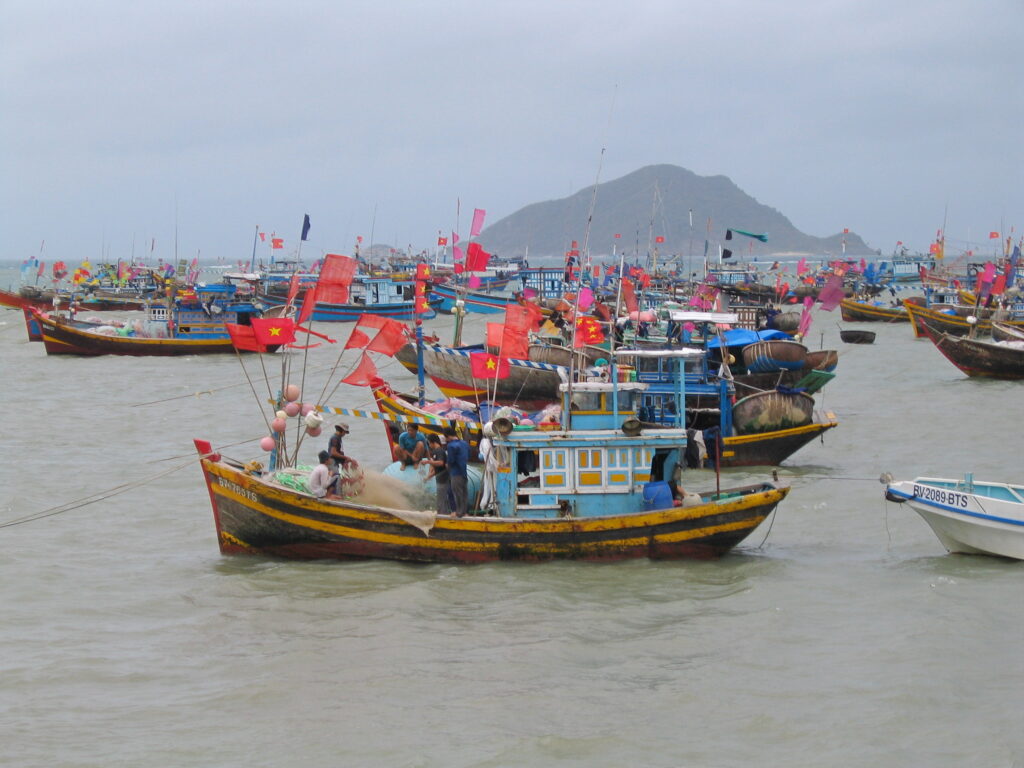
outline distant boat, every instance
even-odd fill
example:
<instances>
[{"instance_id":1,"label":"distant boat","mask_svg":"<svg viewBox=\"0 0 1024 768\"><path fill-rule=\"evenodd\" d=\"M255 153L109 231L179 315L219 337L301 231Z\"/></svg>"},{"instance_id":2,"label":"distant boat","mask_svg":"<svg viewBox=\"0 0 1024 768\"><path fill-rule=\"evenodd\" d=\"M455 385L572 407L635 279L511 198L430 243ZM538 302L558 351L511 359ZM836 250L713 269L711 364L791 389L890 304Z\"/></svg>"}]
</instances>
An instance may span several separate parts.
<instances>
[{"instance_id":1,"label":"distant boat","mask_svg":"<svg viewBox=\"0 0 1024 768\"><path fill-rule=\"evenodd\" d=\"M910 481L895 481L888 475L882 477L886 482L885 499L899 503L907 503L925 520L947 550L954 553L995 555L1020 560L1024 559L1024 486L1004 483L974 480L971 473L961 480L920 477Z\"/></svg>"},{"instance_id":2,"label":"distant boat","mask_svg":"<svg viewBox=\"0 0 1024 768\"><path fill-rule=\"evenodd\" d=\"M226 322L247 325L252 317L275 316L283 310L273 309L264 312L250 303L233 301L235 286L220 284L212 286L197 287L194 294L174 300L169 307L163 304L149 306L147 320L138 327L132 324L117 328L82 328L45 315L34 309L34 315L41 328L44 346L48 355L98 356L103 355L142 356L172 356L219 353L234 353L235 349L225 326ZM280 345L267 346L267 352L276 351Z\"/></svg>"},{"instance_id":3,"label":"distant boat","mask_svg":"<svg viewBox=\"0 0 1024 768\"><path fill-rule=\"evenodd\" d=\"M938 350L954 365L968 376L973 377L1015 380L1024 378L1024 341L1004 342L986 341L953 335L939 331L926 323L926 334Z\"/></svg>"},{"instance_id":4,"label":"distant boat","mask_svg":"<svg viewBox=\"0 0 1024 768\"><path fill-rule=\"evenodd\" d=\"M415 308L414 286L411 281L398 281L391 278L359 278L352 283L350 302L343 303L316 302L311 316L312 320L319 322L355 322L364 314L387 317L399 320L428 319L435 316L434 306L439 302L431 300L431 310L417 315ZM286 306L288 297L283 293L262 288L257 291L258 300L270 306Z\"/></svg>"},{"instance_id":5,"label":"distant boat","mask_svg":"<svg viewBox=\"0 0 1024 768\"><path fill-rule=\"evenodd\" d=\"M840 329L840 338L844 343L859 344L870 344L874 343L877 334L873 331L854 329Z\"/></svg>"},{"instance_id":6,"label":"distant boat","mask_svg":"<svg viewBox=\"0 0 1024 768\"><path fill-rule=\"evenodd\" d=\"M843 299L840 303L840 307L842 319L847 322L910 322L910 317L909 313L904 306L890 307L871 302L852 299Z\"/></svg>"}]
</instances>

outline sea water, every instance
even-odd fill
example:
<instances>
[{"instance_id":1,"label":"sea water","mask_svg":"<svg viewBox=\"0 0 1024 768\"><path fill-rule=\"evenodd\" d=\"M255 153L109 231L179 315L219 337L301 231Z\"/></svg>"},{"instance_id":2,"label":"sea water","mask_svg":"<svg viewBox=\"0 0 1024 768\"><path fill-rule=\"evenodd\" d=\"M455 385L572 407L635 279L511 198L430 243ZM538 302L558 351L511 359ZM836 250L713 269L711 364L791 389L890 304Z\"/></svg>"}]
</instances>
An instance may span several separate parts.
<instances>
[{"instance_id":1,"label":"sea water","mask_svg":"<svg viewBox=\"0 0 1024 768\"><path fill-rule=\"evenodd\" d=\"M838 313L816 312L807 345L840 350L837 377L817 396L818 408L835 412L841 425L793 456L778 473L794 487L777 512L730 555L715 562L517 563L462 567L373 562L299 562L220 555L192 438L207 438L232 458L258 458L268 389L259 358L227 355L177 358L47 357L41 344L27 343L20 312L0 309L0 379L5 397L0 474L0 524L50 511L50 516L0 529L0 734L0 766L423 766L1024 766L1024 740L1018 720L1024 703L1024 564L979 556L949 555L915 512L884 501L880 473L1021 481L1021 383L968 380L905 324L867 326L879 333L874 346L841 345ZM296 372L306 363L305 400L330 390L359 358L327 342L292 358ZM387 462L383 424L347 417L346 451L371 468ZM374 409L368 389L342 386L327 398L328 405ZM380 371L397 389L412 389L416 379L389 361ZM769 469L724 471L723 486L768 478ZM451 317L439 317L426 325L450 340ZM316 328L344 341L352 326L320 324ZM327 437L303 445L303 460L311 464ZM472 318L464 338L483 338L483 319ZM266 374L280 373L279 356L266 357ZM715 482L707 473L683 478L688 485Z\"/></svg>"}]
</instances>

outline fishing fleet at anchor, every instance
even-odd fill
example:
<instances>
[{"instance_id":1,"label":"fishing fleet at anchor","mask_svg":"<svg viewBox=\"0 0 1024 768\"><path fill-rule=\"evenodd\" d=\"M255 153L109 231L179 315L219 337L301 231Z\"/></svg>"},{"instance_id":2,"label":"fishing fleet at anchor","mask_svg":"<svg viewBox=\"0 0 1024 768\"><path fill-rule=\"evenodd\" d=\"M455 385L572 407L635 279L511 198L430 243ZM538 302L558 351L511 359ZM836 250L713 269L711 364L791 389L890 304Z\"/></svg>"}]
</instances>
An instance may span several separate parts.
<instances>
[{"instance_id":1,"label":"fishing fleet at anchor","mask_svg":"<svg viewBox=\"0 0 1024 768\"><path fill-rule=\"evenodd\" d=\"M39 341L47 356L164 356L222 353L273 358L280 366L278 393L264 415L269 433L260 440L261 456L232 459L206 435L195 440L221 553L303 558L377 558L422 562L718 558L745 540L793 490L774 471L841 423L814 398L839 374L842 350L811 349L811 325L839 308L843 343L872 344L872 323L907 324L907 335L922 338L967 376L1024 380L1024 304L1016 280L1021 245L1008 241L1004 257L956 271L937 259L888 267L842 257L769 270L706 263L703 276L659 269L621 255L600 261L571 248L563 265L535 267L514 263L492 264L477 240L452 264L421 258L374 266L357 257L328 254L309 270L297 259L282 267L225 273L220 281L200 281L196 262L176 276L162 268L106 267L96 279L83 265L69 288L59 286L68 269L54 265L52 287L0 291L0 303L23 312L29 341ZM884 478L887 498L918 510L949 550L1023 559L1024 491L1013 483L975 482L969 473L964 481ZM331 491L323 492L299 449L319 439L326 421L338 416L379 420L396 462L381 468L327 461ZM348 361L341 383L370 392L377 410L365 411L327 402L330 396L302 397L308 349L338 342L336 322L351 329L332 372ZM418 377L415 392L399 392L379 375L379 359L392 358ZM408 456L400 446L408 424L440 453ZM766 473L760 482L728 486L729 468L758 467ZM425 332L423 320L437 317L434 333L451 317L451 342ZM446 489L452 473L466 479L466 501ZM914 295L896 299L915 277ZM133 313L114 320L108 311Z\"/></svg>"}]
</instances>

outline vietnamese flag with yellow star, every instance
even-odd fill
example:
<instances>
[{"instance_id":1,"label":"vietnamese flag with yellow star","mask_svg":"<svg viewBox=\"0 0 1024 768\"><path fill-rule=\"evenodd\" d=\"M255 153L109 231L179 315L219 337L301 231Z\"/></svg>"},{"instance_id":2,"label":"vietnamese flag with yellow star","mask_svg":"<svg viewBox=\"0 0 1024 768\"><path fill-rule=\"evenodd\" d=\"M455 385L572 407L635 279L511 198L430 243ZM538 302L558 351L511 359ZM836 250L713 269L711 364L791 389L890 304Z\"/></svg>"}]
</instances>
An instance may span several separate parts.
<instances>
[{"instance_id":1,"label":"vietnamese flag with yellow star","mask_svg":"<svg viewBox=\"0 0 1024 768\"><path fill-rule=\"evenodd\" d=\"M251 324L256 341L264 346L282 345L291 343L295 341L295 330L294 321L290 318L251 318Z\"/></svg>"},{"instance_id":2,"label":"vietnamese flag with yellow star","mask_svg":"<svg viewBox=\"0 0 1024 768\"><path fill-rule=\"evenodd\" d=\"M508 359L484 352L474 352L469 355L472 377L479 379L503 379L508 377L510 373L510 365Z\"/></svg>"}]
</instances>

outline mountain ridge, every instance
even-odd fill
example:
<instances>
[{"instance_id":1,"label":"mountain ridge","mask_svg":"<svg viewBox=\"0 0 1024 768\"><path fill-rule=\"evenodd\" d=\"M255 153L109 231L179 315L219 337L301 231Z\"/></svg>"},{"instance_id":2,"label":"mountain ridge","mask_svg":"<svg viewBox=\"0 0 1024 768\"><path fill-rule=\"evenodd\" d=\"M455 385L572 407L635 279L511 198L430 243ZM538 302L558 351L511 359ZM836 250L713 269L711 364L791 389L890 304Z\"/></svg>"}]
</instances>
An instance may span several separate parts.
<instances>
[{"instance_id":1,"label":"mountain ridge","mask_svg":"<svg viewBox=\"0 0 1024 768\"><path fill-rule=\"evenodd\" d=\"M564 198L532 203L486 227L478 237L483 248L501 257L562 257L575 240L582 249L592 199L594 208L587 249L595 256L606 256L614 251L647 255L649 245L658 249L661 259L676 255L703 255L706 241L717 260L719 246L732 249L736 257L790 255L842 255L844 237L847 257L877 254L857 234L847 232L821 237L801 233L783 213L754 199L723 174L703 177L673 164L650 165L597 186L596 201L593 187L584 188ZM741 236L725 241L727 228L769 235L766 244Z\"/></svg>"}]
</instances>

